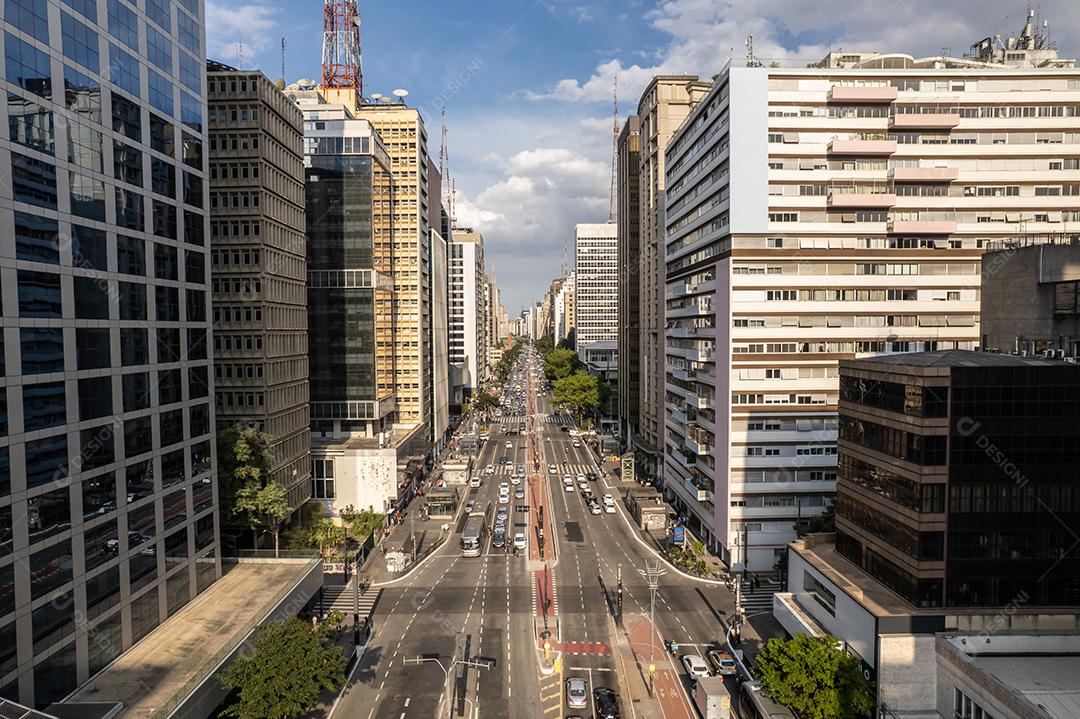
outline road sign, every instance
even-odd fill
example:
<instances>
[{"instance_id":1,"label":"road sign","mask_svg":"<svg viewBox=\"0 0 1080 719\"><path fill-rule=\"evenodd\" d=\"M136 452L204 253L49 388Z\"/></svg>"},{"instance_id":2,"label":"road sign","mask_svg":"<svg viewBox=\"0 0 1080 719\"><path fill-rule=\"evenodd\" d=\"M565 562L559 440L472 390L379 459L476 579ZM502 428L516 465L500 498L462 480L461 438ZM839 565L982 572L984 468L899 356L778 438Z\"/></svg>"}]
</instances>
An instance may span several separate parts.
<instances>
[{"instance_id":1,"label":"road sign","mask_svg":"<svg viewBox=\"0 0 1080 719\"><path fill-rule=\"evenodd\" d=\"M633 452L627 452L620 457L621 477L622 482L633 482L635 478L635 460Z\"/></svg>"},{"instance_id":2,"label":"road sign","mask_svg":"<svg viewBox=\"0 0 1080 719\"><path fill-rule=\"evenodd\" d=\"M675 526L673 529L673 543L677 545L682 545L685 541L685 528L682 526Z\"/></svg>"}]
</instances>

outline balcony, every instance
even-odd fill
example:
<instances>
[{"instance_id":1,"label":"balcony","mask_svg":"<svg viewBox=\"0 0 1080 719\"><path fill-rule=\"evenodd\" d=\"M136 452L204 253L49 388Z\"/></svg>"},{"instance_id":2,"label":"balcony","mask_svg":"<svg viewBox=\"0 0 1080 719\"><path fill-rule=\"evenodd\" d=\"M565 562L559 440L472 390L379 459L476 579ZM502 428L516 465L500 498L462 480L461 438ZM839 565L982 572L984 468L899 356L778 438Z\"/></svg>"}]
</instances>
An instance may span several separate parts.
<instances>
[{"instance_id":1,"label":"balcony","mask_svg":"<svg viewBox=\"0 0 1080 719\"><path fill-rule=\"evenodd\" d=\"M709 397L693 396L688 401L688 405L697 409L710 409L713 405L713 399Z\"/></svg>"},{"instance_id":2,"label":"balcony","mask_svg":"<svg viewBox=\"0 0 1080 719\"><path fill-rule=\"evenodd\" d=\"M828 102L851 104L887 104L896 100L898 96L898 91L896 87L891 85L882 85L878 86L835 86L830 89L828 96Z\"/></svg>"},{"instance_id":3,"label":"balcony","mask_svg":"<svg viewBox=\"0 0 1080 719\"><path fill-rule=\"evenodd\" d=\"M895 167L890 172L890 177L895 182L913 182L920 183L949 182L957 180L959 175L959 169L955 167Z\"/></svg>"},{"instance_id":4,"label":"balcony","mask_svg":"<svg viewBox=\"0 0 1080 719\"><path fill-rule=\"evenodd\" d=\"M842 192L830 192L827 198L827 206L831 208L887 208L896 205L896 195L892 193L868 193Z\"/></svg>"},{"instance_id":5,"label":"balcony","mask_svg":"<svg viewBox=\"0 0 1080 719\"><path fill-rule=\"evenodd\" d=\"M678 450L671 452L669 456L675 461L675 463L689 470L696 468L696 457L687 455L680 451Z\"/></svg>"},{"instance_id":6,"label":"balcony","mask_svg":"<svg viewBox=\"0 0 1080 719\"><path fill-rule=\"evenodd\" d=\"M897 151L897 143L895 139L879 138L856 138L852 139L836 139L831 141L828 146L828 153L834 155L881 156L891 155Z\"/></svg>"},{"instance_id":7,"label":"balcony","mask_svg":"<svg viewBox=\"0 0 1080 719\"><path fill-rule=\"evenodd\" d=\"M960 123L960 117L958 113L936 113L918 114L906 113L894 115L890 119L890 128L900 130L926 129L931 130L947 130L955 128Z\"/></svg>"},{"instance_id":8,"label":"balcony","mask_svg":"<svg viewBox=\"0 0 1080 719\"><path fill-rule=\"evenodd\" d=\"M684 440L684 446L692 452L699 456L711 455L712 449L710 444L702 443L700 440L705 438L699 436L695 438L687 437Z\"/></svg>"},{"instance_id":9,"label":"balcony","mask_svg":"<svg viewBox=\"0 0 1080 719\"><path fill-rule=\"evenodd\" d=\"M947 235L957 232L957 220L890 220L887 225L888 234L901 235Z\"/></svg>"}]
</instances>

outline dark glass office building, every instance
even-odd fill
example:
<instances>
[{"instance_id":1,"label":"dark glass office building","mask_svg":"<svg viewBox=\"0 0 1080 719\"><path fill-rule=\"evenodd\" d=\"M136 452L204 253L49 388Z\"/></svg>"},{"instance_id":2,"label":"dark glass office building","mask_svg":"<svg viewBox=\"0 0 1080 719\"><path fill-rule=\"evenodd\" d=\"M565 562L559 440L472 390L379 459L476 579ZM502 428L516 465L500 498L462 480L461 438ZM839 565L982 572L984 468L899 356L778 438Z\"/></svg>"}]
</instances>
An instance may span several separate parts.
<instances>
[{"instance_id":1,"label":"dark glass office building","mask_svg":"<svg viewBox=\"0 0 1080 719\"><path fill-rule=\"evenodd\" d=\"M947 351L905 354L840 362L841 383L836 514L837 550L917 607L987 607L1019 603L1028 606L1080 606L1080 380L1080 366L1055 360L976 352Z\"/></svg>"},{"instance_id":2,"label":"dark glass office building","mask_svg":"<svg viewBox=\"0 0 1080 719\"><path fill-rule=\"evenodd\" d=\"M0 362L5 383L0 388L0 695L37 708L59 700L179 610L220 576L217 538L209 304L204 9L201 0L7 0L3 6L4 88L7 99L8 135L0 137L0 280L3 287Z\"/></svg>"}]
</instances>

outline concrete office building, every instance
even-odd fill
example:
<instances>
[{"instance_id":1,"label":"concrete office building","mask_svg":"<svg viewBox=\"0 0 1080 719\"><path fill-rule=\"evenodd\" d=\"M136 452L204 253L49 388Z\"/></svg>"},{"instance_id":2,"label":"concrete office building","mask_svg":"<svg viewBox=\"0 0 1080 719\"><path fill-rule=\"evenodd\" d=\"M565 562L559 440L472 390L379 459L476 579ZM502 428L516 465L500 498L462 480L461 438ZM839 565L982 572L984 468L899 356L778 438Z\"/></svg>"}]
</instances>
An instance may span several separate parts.
<instances>
[{"instance_id":1,"label":"concrete office building","mask_svg":"<svg viewBox=\"0 0 1080 719\"><path fill-rule=\"evenodd\" d=\"M568 338L575 328L575 292L576 276L574 272L570 272L568 276L564 278L555 297L553 305L554 325L554 337L556 344Z\"/></svg>"},{"instance_id":2,"label":"concrete office building","mask_svg":"<svg viewBox=\"0 0 1080 719\"><path fill-rule=\"evenodd\" d=\"M431 292L432 302L431 325L432 369L432 411L433 433L436 449L440 449L450 428L451 370L449 356L449 331L448 244L440 232L432 228L430 241L431 251Z\"/></svg>"},{"instance_id":3,"label":"concrete office building","mask_svg":"<svg viewBox=\"0 0 1080 719\"><path fill-rule=\"evenodd\" d=\"M614 222L594 224L579 224L575 226L575 349L581 357L585 345L599 341L618 341L618 287L617 226Z\"/></svg>"},{"instance_id":4,"label":"concrete office building","mask_svg":"<svg viewBox=\"0 0 1080 719\"><path fill-rule=\"evenodd\" d=\"M626 121L619 135L617 147L617 205L619 286L618 291L618 353L623 365L618 375L617 401L620 435L626 447L632 447L640 426L640 365L641 361L640 288L638 281L640 226L640 138L638 116L632 115Z\"/></svg>"},{"instance_id":5,"label":"concrete office building","mask_svg":"<svg viewBox=\"0 0 1080 719\"><path fill-rule=\"evenodd\" d=\"M217 426L248 425L270 435L273 459L269 480L284 486L289 507L295 511L311 497L307 324L307 264L306 259L302 111L260 71L241 71L213 62L208 65L209 135L216 148L210 159L211 262L213 282L213 318L215 335L222 347L214 354ZM232 136L258 137L257 147L245 149L231 144ZM232 233L234 222L251 228L249 233ZM258 334L261 340L248 344Z\"/></svg>"},{"instance_id":6,"label":"concrete office building","mask_svg":"<svg viewBox=\"0 0 1080 719\"><path fill-rule=\"evenodd\" d=\"M3 549L0 569L0 695L39 708L62 698L179 611L220 577L212 375L210 353L209 192L204 98L205 58L203 5L196 0L164 1L133 9L126 4L41 2L8 2L3 19L8 128L0 143L0 235L6 356L0 446L0 523ZM236 142L254 141L249 133L237 133Z\"/></svg>"},{"instance_id":7,"label":"concrete office building","mask_svg":"<svg viewBox=\"0 0 1080 719\"><path fill-rule=\"evenodd\" d=\"M466 228L454 229L449 248L450 257L449 286L449 362L460 370L463 402L482 384L486 370L486 328L484 256L483 238L480 233Z\"/></svg>"},{"instance_id":8,"label":"concrete office building","mask_svg":"<svg viewBox=\"0 0 1080 719\"><path fill-rule=\"evenodd\" d=\"M992 243L982 258L981 324L982 348L1003 353L1025 353L1029 356L1051 355L1060 359L1080 357L1080 234L1055 233L1041 236L1026 234L1015 239ZM1080 184L1072 184L1067 195L1080 195Z\"/></svg>"},{"instance_id":9,"label":"concrete office building","mask_svg":"<svg viewBox=\"0 0 1080 719\"><path fill-rule=\"evenodd\" d=\"M662 473L665 436L665 358L664 339L665 317L665 151L672 135L696 104L709 91L710 85L694 75L656 76L641 95L637 110L639 125L639 254L637 272L640 337L639 348L639 428L634 442L637 455L646 475L656 477Z\"/></svg>"},{"instance_id":10,"label":"concrete office building","mask_svg":"<svg viewBox=\"0 0 1080 719\"><path fill-rule=\"evenodd\" d=\"M792 524L822 510L835 492L837 360L873 354L943 349L971 349L979 344L979 257L988 243L1020 232L1052 232L1080 218L1065 190L1079 163L1073 156L1080 141L1079 71L1067 67L1014 67L978 60L849 53L829 55L818 67L800 68L729 67L670 140L666 155L667 370L665 487L697 531L733 565L768 571L793 535Z\"/></svg>"}]
</instances>

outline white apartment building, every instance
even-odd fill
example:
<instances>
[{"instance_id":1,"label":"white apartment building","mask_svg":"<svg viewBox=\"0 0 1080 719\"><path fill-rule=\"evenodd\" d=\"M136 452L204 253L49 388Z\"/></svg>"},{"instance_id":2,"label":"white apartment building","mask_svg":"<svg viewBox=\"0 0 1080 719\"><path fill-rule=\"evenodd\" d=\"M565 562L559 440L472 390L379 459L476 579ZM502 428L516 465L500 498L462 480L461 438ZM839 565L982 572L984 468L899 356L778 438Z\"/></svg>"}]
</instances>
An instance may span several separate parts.
<instances>
[{"instance_id":1,"label":"white apartment building","mask_svg":"<svg viewBox=\"0 0 1080 719\"><path fill-rule=\"evenodd\" d=\"M566 339L574 328L575 273L571 272L562 283L554 299L554 338L556 343Z\"/></svg>"},{"instance_id":2,"label":"white apartment building","mask_svg":"<svg viewBox=\"0 0 1080 719\"><path fill-rule=\"evenodd\" d=\"M575 335L575 350L581 357L585 344L601 341L618 341L618 297L617 224L613 222L603 223L584 223L575 225L575 281L574 285Z\"/></svg>"},{"instance_id":3,"label":"white apartment building","mask_svg":"<svg viewBox=\"0 0 1080 719\"><path fill-rule=\"evenodd\" d=\"M481 233L466 229L454 229L450 242L449 305L449 359L451 364L463 370L463 386L471 391L479 387L485 372L487 351L486 322L487 281L484 272L483 239Z\"/></svg>"},{"instance_id":4,"label":"white apartment building","mask_svg":"<svg viewBox=\"0 0 1080 719\"><path fill-rule=\"evenodd\" d=\"M1056 58L1040 68L1007 66L993 59L913 58L899 54L835 53L812 68L731 67L723 71L671 140L666 153L666 396L665 491L690 518L691 528L734 566L768 571L793 534L793 524L823 510L833 497L836 473L837 360L880 353L977 347L981 253L989 242L1023 233L1062 233L1080 220L1080 72ZM1004 58L1024 66L1024 38Z\"/></svg>"}]
</instances>

